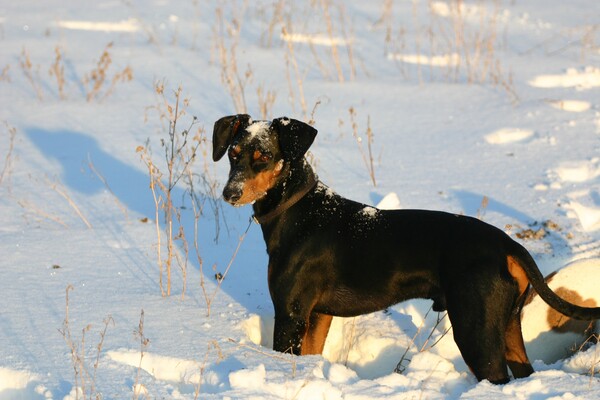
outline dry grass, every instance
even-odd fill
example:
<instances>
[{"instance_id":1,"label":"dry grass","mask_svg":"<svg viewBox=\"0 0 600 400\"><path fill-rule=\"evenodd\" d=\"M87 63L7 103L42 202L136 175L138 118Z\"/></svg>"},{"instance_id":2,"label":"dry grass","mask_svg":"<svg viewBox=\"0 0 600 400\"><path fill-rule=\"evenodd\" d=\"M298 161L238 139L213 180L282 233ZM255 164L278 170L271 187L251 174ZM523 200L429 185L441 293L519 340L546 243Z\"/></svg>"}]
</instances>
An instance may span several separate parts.
<instances>
[{"instance_id":1,"label":"dry grass","mask_svg":"<svg viewBox=\"0 0 600 400\"><path fill-rule=\"evenodd\" d=\"M140 375L142 368L142 362L144 357L144 353L148 346L151 341L144 335L144 310L142 309L140 314L140 318L137 329L134 331L134 335L140 343L140 358L134 381L133 390L133 400L137 400L142 396L147 399L147 389L140 382Z\"/></svg>"},{"instance_id":2,"label":"dry grass","mask_svg":"<svg viewBox=\"0 0 600 400\"><path fill-rule=\"evenodd\" d=\"M480 206L477 211L476 217L482 221L486 211L489 204L489 199L487 196L483 196L482 199Z\"/></svg>"},{"instance_id":3,"label":"dry grass","mask_svg":"<svg viewBox=\"0 0 600 400\"><path fill-rule=\"evenodd\" d=\"M210 315L211 304L221 285L221 279L213 293L209 293L205 280L204 261L201 255L199 229L200 220L205 211L205 204L207 200L211 207L215 222L215 241L217 245L220 229L220 209L218 189L219 185L214 170L214 164L210 160L211 149L204 128L196 126L199 122L194 116L186 129L180 130L178 124L186 115L186 111L189 106L189 99L183 97L181 86L173 93L172 100L166 95L164 82L156 82L155 89L158 99L157 105L146 108L157 113L168 137L161 139L161 145L164 151L164 160L154 160L149 145L139 146L137 150L148 169L151 190L155 206L155 225L157 237L157 261L159 268L159 285L163 296L169 296L171 292L171 270L174 265L179 265L183 280L182 298L184 298L187 286L187 268L190 257L194 252L200 271L200 284L207 307L207 314ZM173 195L177 185L184 188L184 198L190 200L191 210L194 216L193 227L193 243L188 239L190 232L185 232L182 214L183 207L176 203ZM163 236L160 220L161 211L164 219L166 256L163 258ZM241 244L240 242L223 276L225 277L233 262ZM197 162L203 162L201 173L195 173Z\"/></svg>"},{"instance_id":4,"label":"dry grass","mask_svg":"<svg viewBox=\"0 0 600 400\"><path fill-rule=\"evenodd\" d=\"M96 64L95 68L85 75L83 83L86 88L86 98L88 102L95 100L103 100L113 92L116 85L120 82L130 82L133 78L133 72L130 66L127 66L122 70L113 74L112 78L109 78L109 69L113 61L110 52L113 46L113 42L109 42L106 46Z\"/></svg>"},{"instance_id":5,"label":"dry grass","mask_svg":"<svg viewBox=\"0 0 600 400\"><path fill-rule=\"evenodd\" d=\"M245 89L252 77L252 70L249 64L244 74L241 74L238 68L237 53L241 28L241 19L234 16L230 21L225 20L223 11L220 7L215 10L216 16L216 24L213 31L214 46L218 55L221 67L221 80L228 91L233 101L234 109L236 113L247 113L247 107Z\"/></svg>"},{"instance_id":6,"label":"dry grass","mask_svg":"<svg viewBox=\"0 0 600 400\"><path fill-rule=\"evenodd\" d=\"M88 229L92 229L92 226L81 210L70 196L67 191L58 180L54 182L47 181L48 184L52 190L53 190L62 197L75 212L80 219L81 219Z\"/></svg>"},{"instance_id":7,"label":"dry grass","mask_svg":"<svg viewBox=\"0 0 600 400\"><path fill-rule=\"evenodd\" d=\"M273 117L271 111L274 104L277 96L275 91L268 90L265 92L263 85L259 85L257 89L257 94L259 107L259 111L262 119L272 119Z\"/></svg>"},{"instance_id":8,"label":"dry grass","mask_svg":"<svg viewBox=\"0 0 600 400\"><path fill-rule=\"evenodd\" d=\"M591 24L567 29L559 32L550 38L521 53L521 55L527 55L539 49L543 49L545 55L550 56L562 53L574 48L578 48L580 62L584 63L588 61L590 55L598 52L600 46L597 42L600 29L600 24ZM560 44L556 44L557 40Z\"/></svg>"},{"instance_id":9,"label":"dry grass","mask_svg":"<svg viewBox=\"0 0 600 400\"><path fill-rule=\"evenodd\" d=\"M55 59L49 70L50 76L54 76L56 80L59 97L63 100L66 99L65 88L64 63L64 55L62 54L59 46L55 46Z\"/></svg>"},{"instance_id":10,"label":"dry grass","mask_svg":"<svg viewBox=\"0 0 600 400\"><path fill-rule=\"evenodd\" d=\"M113 191L106 179L98 170L95 166L92 159L88 153L88 166L91 172L93 172L97 177L104 185L106 189L111 195L114 199L116 204L123 213L126 219L128 218L128 210L127 208Z\"/></svg>"},{"instance_id":11,"label":"dry grass","mask_svg":"<svg viewBox=\"0 0 600 400\"><path fill-rule=\"evenodd\" d=\"M234 262L248 232L253 222L251 218L247 227L243 234L239 237L237 245L223 273L219 273L215 274L217 285L213 291L209 293L205 283L204 275L202 272L200 276L201 281L200 284L202 288L206 303L207 307L207 316L211 316L211 305L220 289L222 284L231 268Z\"/></svg>"},{"instance_id":12,"label":"dry grass","mask_svg":"<svg viewBox=\"0 0 600 400\"><path fill-rule=\"evenodd\" d=\"M416 338L421 335L423 329L428 316L433 308L431 306L426 313L414 336L412 338L396 367L395 366L394 372L402 374L405 370L404 361L410 361L410 359L406 358L411 348L415 347L417 352L424 352L434 347L441 340L446 336L451 329L451 327L444 330L436 341L431 344L429 344L434 334L440 325L445 319L447 317L447 313L438 313L437 315L436 322L432 328L424 342L420 348L415 345Z\"/></svg>"},{"instance_id":13,"label":"dry grass","mask_svg":"<svg viewBox=\"0 0 600 400\"><path fill-rule=\"evenodd\" d=\"M0 72L0 82L11 82L11 79L9 74L10 68L10 64L7 64Z\"/></svg>"},{"instance_id":14,"label":"dry grass","mask_svg":"<svg viewBox=\"0 0 600 400\"><path fill-rule=\"evenodd\" d=\"M110 325L114 325L114 319L109 315L103 321L104 325L99 334L100 337L98 343L95 347L95 353L88 354L86 339L86 334L92 329L92 325L86 325L81 332L81 339L76 339L72 333L69 310L69 292L75 289L69 284L66 289L65 317L62 328L59 331L69 348L74 375L74 385L75 399L94 400L102 399L102 394L97 390L96 381L100 357L108 328Z\"/></svg>"},{"instance_id":15,"label":"dry grass","mask_svg":"<svg viewBox=\"0 0 600 400\"><path fill-rule=\"evenodd\" d=\"M39 81L39 67L34 71L33 65L31 61L30 56L28 52L25 47L23 47L20 59L19 61L21 69L36 94L36 95L39 100L43 100L42 90Z\"/></svg>"},{"instance_id":16,"label":"dry grass","mask_svg":"<svg viewBox=\"0 0 600 400\"><path fill-rule=\"evenodd\" d=\"M367 138L367 150L366 152L363 146L363 140L358 131L358 125L356 119L357 115L354 107L349 108L349 113L353 135L357 143L361 156L370 176L373 187L377 186L375 175L374 160L372 147L374 139L373 132L370 125L370 116L367 117L367 126L365 134Z\"/></svg>"},{"instance_id":17,"label":"dry grass","mask_svg":"<svg viewBox=\"0 0 600 400\"><path fill-rule=\"evenodd\" d=\"M519 101L512 79L512 74L503 67L498 50L506 46L500 33L503 29L501 25L502 0L482 0L475 3L466 3L462 0L428 1L425 16L417 3L413 3L411 24L394 28L390 19L383 15L380 20L381 25L385 26L385 48L389 58L396 60L404 76L410 76L408 65L416 65L416 72L419 82L424 82L426 72L430 81L441 80L452 82L465 82L471 84L490 84L504 89L514 101ZM393 3L386 1L383 14L393 14ZM414 41L411 45L406 38L407 32L414 32Z\"/></svg>"},{"instance_id":18,"label":"dry grass","mask_svg":"<svg viewBox=\"0 0 600 400\"><path fill-rule=\"evenodd\" d=\"M16 202L25 210L44 219L52 221L60 225L65 228L68 228L68 225L58 216L50 214L29 201L21 199Z\"/></svg>"},{"instance_id":19,"label":"dry grass","mask_svg":"<svg viewBox=\"0 0 600 400\"><path fill-rule=\"evenodd\" d=\"M99 101L103 101L113 93L118 84L133 81L133 71L130 66L126 66L121 70L113 73L111 67L113 63L113 59L110 52L113 46L111 41L104 49L95 67L91 71L84 75L82 82L85 89L85 96L88 102L94 100ZM64 101L67 97L66 89L68 82L65 76L65 53L59 46L55 46L53 60L48 68L49 76L54 78L56 85L58 98ZM19 61L20 68L40 101L44 100L44 94L42 82L39 72L41 66L34 67L29 53L26 48L23 48ZM4 81L11 82L8 73L11 65L7 65L0 74L0 81Z\"/></svg>"},{"instance_id":20,"label":"dry grass","mask_svg":"<svg viewBox=\"0 0 600 400\"><path fill-rule=\"evenodd\" d=\"M263 350L261 346L254 346L239 342L233 339L229 338L229 342L237 344L237 348L242 348L261 355L266 356L274 360L283 361L290 364L291 370L291 377L294 378L296 377L297 369L296 357L289 353L281 353L267 352Z\"/></svg>"},{"instance_id":21,"label":"dry grass","mask_svg":"<svg viewBox=\"0 0 600 400\"><path fill-rule=\"evenodd\" d=\"M286 67L286 75L288 83L290 99L293 107L295 103L294 88L290 72L290 66L292 67L297 87L300 105L304 119L307 117L307 107L304 93L303 80L303 76L300 72L296 58L292 40L287 40ZM281 28L283 37L288 36L288 32L285 26Z\"/></svg>"},{"instance_id":22,"label":"dry grass","mask_svg":"<svg viewBox=\"0 0 600 400\"><path fill-rule=\"evenodd\" d=\"M5 182L5 179L10 180L10 179L14 165L14 160L13 153L15 140L17 131L15 127L10 125L7 121L3 121L8 135L8 150L5 159L4 165L0 174L0 185ZM9 182L8 187L9 194L12 189Z\"/></svg>"},{"instance_id":23,"label":"dry grass","mask_svg":"<svg viewBox=\"0 0 600 400\"><path fill-rule=\"evenodd\" d=\"M157 111L161 122L168 124L166 140L161 138L161 145L164 151L164 167L160 168L158 163L153 160L149 147L139 146L136 151L140 154L142 160L147 166L150 179L150 186L155 204L156 216L155 220L158 244L157 251L160 279L159 283L163 296L170 296L171 292L172 272L172 266L176 263L180 268L183 278L182 299L185 295L187 280L187 268L189 251L188 244L181 218L181 209L173 203L173 194L177 184L191 174L190 169L195 160L198 149L203 140L203 130L198 130L195 135L192 130L198 121L194 116L187 129L179 131L178 122L186 114L186 110L189 105L189 98L183 98L181 86L173 92L174 104L170 101L165 93L164 82L156 82L155 91L159 99L158 105L147 108ZM166 231L166 243L167 255L165 259L162 258L161 230L159 220L159 213L162 209ZM177 253L175 245L179 241L184 252L184 257ZM166 285L163 281L163 271L166 276Z\"/></svg>"}]
</instances>

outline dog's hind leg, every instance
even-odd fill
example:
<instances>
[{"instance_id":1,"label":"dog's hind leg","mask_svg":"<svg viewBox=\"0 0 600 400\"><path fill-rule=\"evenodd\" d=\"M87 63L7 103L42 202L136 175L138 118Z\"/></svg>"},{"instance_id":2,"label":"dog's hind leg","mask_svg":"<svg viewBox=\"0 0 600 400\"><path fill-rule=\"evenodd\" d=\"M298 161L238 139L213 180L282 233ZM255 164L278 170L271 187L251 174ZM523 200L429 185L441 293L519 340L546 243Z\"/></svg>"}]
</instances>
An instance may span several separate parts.
<instances>
[{"instance_id":1,"label":"dog's hind leg","mask_svg":"<svg viewBox=\"0 0 600 400\"><path fill-rule=\"evenodd\" d=\"M509 381L507 366L504 350L504 335L496 329L485 329L484 327L471 324L457 323L456 319L452 322L455 341L468 367L478 380L486 379L495 384L503 384Z\"/></svg>"},{"instance_id":2,"label":"dog's hind leg","mask_svg":"<svg viewBox=\"0 0 600 400\"><path fill-rule=\"evenodd\" d=\"M509 282L499 282L491 287L486 276L478 277L478 272L462 278L463 285L455 285L447 287L447 302L449 319L452 323L454 339L467 365L478 380L488 379L491 383L500 384L507 383L509 378L505 352L505 334L510 311L514 303L513 290Z\"/></svg>"},{"instance_id":3,"label":"dog's hind leg","mask_svg":"<svg viewBox=\"0 0 600 400\"><path fill-rule=\"evenodd\" d=\"M528 359L525 348L521 330L520 315L516 313L511 316L506 331L506 357L508 365L514 377L519 378L527 377L533 373L534 371Z\"/></svg>"},{"instance_id":4,"label":"dog's hind leg","mask_svg":"<svg viewBox=\"0 0 600 400\"><path fill-rule=\"evenodd\" d=\"M302 355L315 354L321 354L323 350L327 336L331 323L333 317L331 315L318 313L313 311L310 316L308 328L302 342L301 353Z\"/></svg>"}]
</instances>

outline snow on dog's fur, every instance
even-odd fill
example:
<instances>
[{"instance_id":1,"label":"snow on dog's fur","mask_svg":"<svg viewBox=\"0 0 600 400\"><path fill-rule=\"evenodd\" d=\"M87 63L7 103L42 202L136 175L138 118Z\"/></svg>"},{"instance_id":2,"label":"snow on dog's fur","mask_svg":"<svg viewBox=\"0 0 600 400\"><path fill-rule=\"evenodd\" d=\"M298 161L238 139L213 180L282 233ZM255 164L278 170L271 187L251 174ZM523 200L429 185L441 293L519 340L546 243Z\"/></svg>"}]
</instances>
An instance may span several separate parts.
<instances>
[{"instance_id":1,"label":"snow on dog's fur","mask_svg":"<svg viewBox=\"0 0 600 400\"><path fill-rule=\"evenodd\" d=\"M574 354L594 333L598 333L600 327L598 321L577 321L563 315L552 309L532 290L524 308L522 312L522 331L526 346L527 352L531 360L541 360L547 363L552 363L560 359L566 358ZM591 258L576 261L549 275L546 279L550 288L566 300L575 304L587 307L595 307L600 305L600 289L597 284L600 280L600 258Z\"/></svg>"}]
</instances>

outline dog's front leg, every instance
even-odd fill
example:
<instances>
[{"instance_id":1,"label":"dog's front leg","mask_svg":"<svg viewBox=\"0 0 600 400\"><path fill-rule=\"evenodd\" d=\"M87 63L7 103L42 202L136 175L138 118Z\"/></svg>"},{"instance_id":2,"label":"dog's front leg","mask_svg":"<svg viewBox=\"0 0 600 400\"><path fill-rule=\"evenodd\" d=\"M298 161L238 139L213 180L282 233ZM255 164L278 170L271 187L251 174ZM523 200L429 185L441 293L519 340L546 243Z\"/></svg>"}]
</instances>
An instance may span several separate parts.
<instances>
[{"instance_id":1,"label":"dog's front leg","mask_svg":"<svg viewBox=\"0 0 600 400\"><path fill-rule=\"evenodd\" d=\"M308 327L308 323L307 318L299 316L290 315L284 312L278 312L276 309L275 317L273 349L280 352L285 352L300 355L302 354L302 345L303 339L306 334Z\"/></svg>"}]
</instances>

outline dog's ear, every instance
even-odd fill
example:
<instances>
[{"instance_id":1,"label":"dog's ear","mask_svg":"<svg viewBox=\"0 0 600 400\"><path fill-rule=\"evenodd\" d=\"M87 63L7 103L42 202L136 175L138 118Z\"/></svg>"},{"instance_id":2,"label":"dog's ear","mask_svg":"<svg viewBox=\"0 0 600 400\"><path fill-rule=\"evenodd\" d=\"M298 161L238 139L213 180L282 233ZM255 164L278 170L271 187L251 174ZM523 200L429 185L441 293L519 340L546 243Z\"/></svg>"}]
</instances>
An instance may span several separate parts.
<instances>
[{"instance_id":1,"label":"dog's ear","mask_svg":"<svg viewBox=\"0 0 600 400\"><path fill-rule=\"evenodd\" d=\"M223 117L215 122L213 132L213 160L216 161L220 160L226 152L236 134L240 128L245 129L249 124L251 117L247 114L239 114L235 115Z\"/></svg>"},{"instance_id":2,"label":"dog's ear","mask_svg":"<svg viewBox=\"0 0 600 400\"><path fill-rule=\"evenodd\" d=\"M286 161L293 161L303 157L313 142L317 133L317 130L311 126L303 122L285 117L281 117L273 120L272 125L273 129L277 132L279 141L280 148Z\"/></svg>"}]
</instances>

